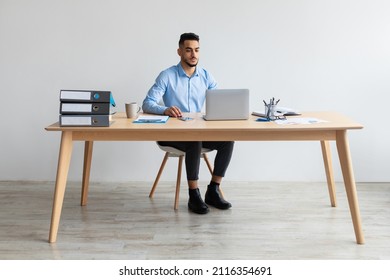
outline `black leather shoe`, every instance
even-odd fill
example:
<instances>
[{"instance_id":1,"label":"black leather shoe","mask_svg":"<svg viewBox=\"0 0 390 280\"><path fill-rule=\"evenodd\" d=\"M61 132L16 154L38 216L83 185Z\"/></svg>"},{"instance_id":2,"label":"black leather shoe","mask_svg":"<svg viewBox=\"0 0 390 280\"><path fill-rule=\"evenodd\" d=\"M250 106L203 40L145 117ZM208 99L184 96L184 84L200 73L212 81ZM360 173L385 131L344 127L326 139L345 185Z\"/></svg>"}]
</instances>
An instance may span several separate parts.
<instances>
[{"instance_id":1,"label":"black leather shoe","mask_svg":"<svg viewBox=\"0 0 390 280\"><path fill-rule=\"evenodd\" d=\"M188 208L193 212L199 214L205 214L209 212L209 209L207 205L206 205L201 197L199 189L198 188L193 190L191 189L189 189L189 195Z\"/></svg>"},{"instance_id":2,"label":"black leather shoe","mask_svg":"<svg viewBox=\"0 0 390 280\"><path fill-rule=\"evenodd\" d=\"M219 209L225 210L230 208L232 207L231 203L230 203L223 198L220 192L219 187L220 186L215 186L209 185L206 192L205 197L205 202L209 205Z\"/></svg>"}]
</instances>

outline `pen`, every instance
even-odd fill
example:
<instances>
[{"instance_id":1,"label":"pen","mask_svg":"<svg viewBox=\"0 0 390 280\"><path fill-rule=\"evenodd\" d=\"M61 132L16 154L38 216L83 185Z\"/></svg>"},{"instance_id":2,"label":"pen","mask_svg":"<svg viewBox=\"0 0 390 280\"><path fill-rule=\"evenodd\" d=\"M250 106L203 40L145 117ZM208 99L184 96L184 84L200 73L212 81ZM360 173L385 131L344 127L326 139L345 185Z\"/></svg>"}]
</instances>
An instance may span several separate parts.
<instances>
[{"instance_id":1,"label":"pen","mask_svg":"<svg viewBox=\"0 0 390 280\"><path fill-rule=\"evenodd\" d=\"M267 111L266 118L269 119L270 112L271 106L271 104L269 104L265 107L267 107Z\"/></svg>"}]
</instances>

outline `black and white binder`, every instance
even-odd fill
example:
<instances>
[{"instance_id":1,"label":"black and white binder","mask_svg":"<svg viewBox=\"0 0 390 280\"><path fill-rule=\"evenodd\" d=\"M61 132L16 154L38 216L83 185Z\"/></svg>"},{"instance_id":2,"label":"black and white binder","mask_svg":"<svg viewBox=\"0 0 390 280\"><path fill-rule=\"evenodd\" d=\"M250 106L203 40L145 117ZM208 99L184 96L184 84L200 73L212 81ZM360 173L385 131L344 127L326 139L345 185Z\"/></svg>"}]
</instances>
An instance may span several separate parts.
<instances>
[{"instance_id":1,"label":"black and white binder","mask_svg":"<svg viewBox=\"0 0 390 280\"><path fill-rule=\"evenodd\" d=\"M111 91L100 91L78 90L61 90L60 93L60 101L63 102L100 102L98 103L106 102L110 103L114 106L116 105L115 104Z\"/></svg>"},{"instance_id":2,"label":"black and white binder","mask_svg":"<svg viewBox=\"0 0 390 280\"><path fill-rule=\"evenodd\" d=\"M112 114L114 109L112 105L109 103L65 103L61 102L60 107L60 114L64 114L69 115L73 114L80 115L101 115Z\"/></svg>"},{"instance_id":3,"label":"black and white binder","mask_svg":"<svg viewBox=\"0 0 390 280\"><path fill-rule=\"evenodd\" d=\"M100 127L108 127L112 118L112 115L60 115L59 118L59 122L60 126L81 126Z\"/></svg>"}]
</instances>

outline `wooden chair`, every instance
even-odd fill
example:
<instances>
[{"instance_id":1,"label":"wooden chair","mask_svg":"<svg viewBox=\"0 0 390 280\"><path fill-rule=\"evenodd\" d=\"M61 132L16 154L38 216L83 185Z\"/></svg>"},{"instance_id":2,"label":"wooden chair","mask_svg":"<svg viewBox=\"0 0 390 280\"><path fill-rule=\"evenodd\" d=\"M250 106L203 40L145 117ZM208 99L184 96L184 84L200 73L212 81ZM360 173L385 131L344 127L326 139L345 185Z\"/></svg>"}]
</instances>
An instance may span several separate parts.
<instances>
[{"instance_id":1,"label":"wooden chair","mask_svg":"<svg viewBox=\"0 0 390 280\"><path fill-rule=\"evenodd\" d=\"M149 195L150 198L152 198L160 178L163 171L168 158L173 157L179 157L176 185L175 197L174 206L174 210L178 209L179 200L180 186L181 179L182 165L185 154L185 152L169 146L162 146L157 143L158 147L165 152L165 155L162 162L155 180ZM213 170L206 153L213 151L208 149L202 149L201 156L205 161L210 172L212 175Z\"/></svg>"}]
</instances>

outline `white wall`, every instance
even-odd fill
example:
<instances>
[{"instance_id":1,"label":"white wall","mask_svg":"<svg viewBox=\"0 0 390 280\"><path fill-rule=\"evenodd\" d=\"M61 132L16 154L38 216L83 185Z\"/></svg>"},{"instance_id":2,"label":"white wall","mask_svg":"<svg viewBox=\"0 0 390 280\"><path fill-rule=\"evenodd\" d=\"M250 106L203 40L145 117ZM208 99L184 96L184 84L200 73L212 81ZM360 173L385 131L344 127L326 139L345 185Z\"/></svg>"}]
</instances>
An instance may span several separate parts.
<instances>
[{"instance_id":1,"label":"white wall","mask_svg":"<svg viewBox=\"0 0 390 280\"><path fill-rule=\"evenodd\" d=\"M127 101L141 102L159 71L178 62L176 51L179 35L184 32L197 32L201 38L201 64L215 75L221 88L246 87L251 89L251 109L262 109L262 99L273 97L280 98L282 105L305 111L316 110L337 110L365 125L363 130L350 132L349 136L356 181L390 181L389 164L390 159L388 113L390 82L390 1L384 0L239 0L200 0L193 2L173 0L114 0L108 1L0 0L0 88L1 94L0 125L0 180L55 180L60 133L46 132L44 128L58 119L59 89L101 89L112 91L121 111ZM324 181L325 177L319 143L303 143L237 142L234 156L226 180L271 181ZM95 142L91 181L153 180L163 155L153 142ZM69 176L69 180L81 180L83 143L75 143ZM176 164L171 161L162 180L173 180ZM334 167L337 180L341 180L337 155L334 151ZM202 167L202 180L208 180L206 169Z\"/></svg>"}]
</instances>

